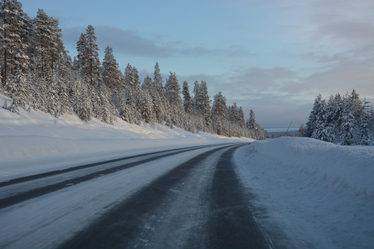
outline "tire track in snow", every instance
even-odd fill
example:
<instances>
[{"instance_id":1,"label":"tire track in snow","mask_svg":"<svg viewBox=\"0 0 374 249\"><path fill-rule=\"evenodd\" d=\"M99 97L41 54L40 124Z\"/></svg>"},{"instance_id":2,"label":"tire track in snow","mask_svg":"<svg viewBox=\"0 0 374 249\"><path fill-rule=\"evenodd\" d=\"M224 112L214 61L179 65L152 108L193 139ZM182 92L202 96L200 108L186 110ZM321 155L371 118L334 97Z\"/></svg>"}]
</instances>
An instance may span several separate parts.
<instances>
[{"instance_id":1,"label":"tire track in snow","mask_svg":"<svg viewBox=\"0 0 374 249\"><path fill-rule=\"evenodd\" d=\"M200 242L203 241L205 220L208 205L207 189L212 180L216 163L221 155L231 145L224 148L217 148L201 154L180 165L142 189L131 198L118 205L95 222L59 247L61 249L74 247L79 248L124 248L135 247L166 248L185 247L190 248L197 242L201 248Z\"/></svg>"},{"instance_id":2,"label":"tire track in snow","mask_svg":"<svg viewBox=\"0 0 374 249\"><path fill-rule=\"evenodd\" d=\"M233 154L236 148L232 148L224 153L218 163L216 169L211 187L210 200L209 217L207 225L207 238L204 247L207 248L251 248L255 249L268 248L272 248L266 238L262 233L248 205L248 201L245 197L245 191L235 171L232 160Z\"/></svg>"},{"instance_id":3,"label":"tire track in snow","mask_svg":"<svg viewBox=\"0 0 374 249\"><path fill-rule=\"evenodd\" d=\"M47 194L84 182L100 177L133 167L168 156L171 156L185 152L214 146L221 146L219 145L211 145L207 146L197 146L186 148L157 152L117 159L109 160L97 163L88 164L67 169L48 172L41 174L25 177L18 178L7 182L3 182L2 188L7 186L43 178L65 173L67 172L80 170L85 168L99 166L105 164L121 161L138 157L142 157L156 154L156 156L133 162L93 172L82 176L70 178L70 179L36 188L29 190L10 196L0 199L0 209L6 208L19 203Z\"/></svg>"}]
</instances>

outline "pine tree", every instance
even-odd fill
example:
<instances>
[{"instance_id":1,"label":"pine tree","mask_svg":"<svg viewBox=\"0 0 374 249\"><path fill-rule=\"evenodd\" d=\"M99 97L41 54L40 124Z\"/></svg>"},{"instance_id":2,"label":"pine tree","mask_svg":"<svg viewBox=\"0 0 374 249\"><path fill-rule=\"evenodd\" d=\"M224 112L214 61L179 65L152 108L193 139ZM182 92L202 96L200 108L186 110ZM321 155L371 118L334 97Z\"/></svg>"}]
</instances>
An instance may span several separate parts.
<instances>
[{"instance_id":1,"label":"pine tree","mask_svg":"<svg viewBox=\"0 0 374 249\"><path fill-rule=\"evenodd\" d=\"M308 122L307 122L306 126L306 130L305 135L308 137L312 137L312 135L314 131L316 128L316 122L322 106L322 96L320 93L316 98L311 112L309 116Z\"/></svg>"},{"instance_id":2,"label":"pine tree","mask_svg":"<svg viewBox=\"0 0 374 249\"><path fill-rule=\"evenodd\" d=\"M63 82L59 82L60 87L59 88L59 92L58 94L60 98L60 102L59 111L60 115L68 114L72 114L72 110L69 99L68 91L65 83Z\"/></svg>"},{"instance_id":3,"label":"pine tree","mask_svg":"<svg viewBox=\"0 0 374 249\"><path fill-rule=\"evenodd\" d=\"M81 120L86 122L90 121L93 114L92 111L92 107L91 98L89 95L88 90L88 86L86 83L78 81L76 85L76 91L75 89L76 94L75 107L74 109L78 116Z\"/></svg>"},{"instance_id":4,"label":"pine tree","mask_svg":"<svg viewBox=\"0 0 374 249\"><path fill-rule=\"evenodd\" d=\"M188 82L186 81L184 81L183 84L183 88L182 92L183 96L183 106L186 113L190 113L191 111L191 96L189 90Z\"/></svg>"},{"instance_id":5,"label":"pine tree","mask_svg":"<svg viewBox=\"0 0 374 249\"><path fill-rule=\"evenodd\" d=\"M135 83L132 66L128 63L128 64L125 70L124 84L126 89L135 89Z\"/></svg>"},{"instance_id":6,"label":"pine tree","mask_svg":"<svg viewBox=\"0 0 374 249\"><path fill-rule=\"evenodd\" d=\"M229 116L230 121L234 124L238 124L239 122L239 111L237 105L237 104L235 101L234 103L231 107L230 109Z\"/></svg>"},{"instance_id":7,"label":"pine tree","mask_svg":"<svg viewBox=\"0 0 374 249\"><path fill-rule=\"evenodd\" d=\"M221 92L220 92L214 96L214 99L211 114L214 132L218 134L219 135L224 135L225 126L224 125L227 118L227 109L226 100L224 96L223 96Z\"/></svg>"},{"instance_id":8,"label":"pine tree","mask_svg":"<svg viewBox=\"0 0 374 249\"><path fill-rule=\"evenodd\" d=\"M0 3L0 45L1 63L0 65L3 82L3 84L6 84L7 80L18 72L26 72L29 59L26 53L27 49L27 45L23 39L27 36L26 32L27 32L24 21L25 17L24 13L22 9L22 4L16 0L2 0Z\"/></svg>"},{"instance_id":9,"label":"pine tree","mask_svg":"<svg viewBox=\"0 0 374 249\"><path fill-rule=\"evenodd\" d=\"M58 86L56 77L54 77L47 82L49 82L47 86L47 104L46 108L48 113L55 116L57 119L60 115L59 108L58 109L59 103L59 97L58 92L59 94L59 88Z\"/></svg>"},{"instance_id":10,"label":"pine tree","mask_svg":"<svg viewBox=\"0 0 374 249\"><path fill-rule=\"evenodd\" d=\"M147 75L146 78L145 78L141 88L142 88L143 91L148 91L150 93L155 93L155 90L153 85L152 78Z\"/></svg>"},{"instance_id":11,"label":"pine tree","mask_svg":"<svg viewBox=\"0 0 374 249\"><path fill-rule=\"evenodd\" d=\"M103 71L102 75L104 83L111 89L119 89L119 86L123 80L122 74L119 69L118 64L113 54L113 50L111 47L107 46L105 49L105 53L103 63Z\"/></svg>"},{"instance_id":12,"label":"pine tree","mask_svg":"<svg viewBox=\"0 0 374 249\"><path fill-rule=\"evenodd\" d=\"M203 114L205 125L205 131L209 131L209 130L211 126L211 103L210 98L208 94L208 89L205 81L202 81L200 86L200 90L201 98L203 109Z\"/></svg>"},{"instance_id":13,"label":"pine tree","mask_svg":"<svg viewBox=\"0 0 374 249\"><path fill-rule=\"evenodd\" d=\"M170 72L170 75L165 85L166 95L168 99L170 105L182 106L182 100L180 95L180 91L181 89L176 76L175 73Z\"/></svg>"},{"instance_id":14,"label":"pine tree","mask_svg":"<svg viewBox=\"0 0 374 249\"><path fill-rule=\"evenodd\" d=\"M101 121L109 124L113 124L115 112L114 108L110 102L110 94L108 89L106 85L102 83L99 83L97 88L98 94L99 106L101 110L99 116L101 117Z\"/></svg>"},{"instance_id":15,"label":"pine tree","mask_svg":"<svg viewBox=\"0 0 374 249\"><path fill-rule=\"evenodd\" d=\"M94 28L92 25L88 25L86 30L86 34L81 34L79 41L77 42L78 60L79 68L84 78L90 85L94 85L98 84L101 80L101 70L99 56L98 51L100 50L96 41L97 39L95 35Z\"/></svg>"},{"instance_id":16,"label":"pine tree","mask_svg":"<svg viewBox=\"0 0 374 249\"><path fill-rule=\"evenodd\" d=\"M255 114L253 110L254 109L251 109L249 115L249 120L247 122L247 127L251 132L253 134L253 138L256 139L260 138L259 137L258 124L256 123Z\"/></svg>"},{"instance_id":17,"label":"pine tree","mask_svg":"<svg viewBox=\"0 0 374 249\"><path fill-rule=\"evenodd\" d=\"M241 106L239 108L239 124L241 128L244 128L246 125L245 119L244 112Z\"/></svg>"},{"instance_id":18,"label":"pine tree","mask_svg":"<svg viewBox=\"0 0 374 249\"><path fill-rule=\"evenodd\" d=\"M12 78L7 80L7 84L5 86L5 91L9 97L13 99L12 105L14 105L15 110L18 110L18 106L24 109L26 109L26 103L28 102L29 98L30 91L27 82L27 80L24 74L20 72L17 72Z\"/></svg>"},{"instance_id":19,"label":"pine tree","mask_svg":"<svg viewBox=\"0 0 374 249\"><path fill-rule=\"evenodd\" d=\"M153 81L154 87L158 93L158 94L160 97L162 102L165 103L166 103L166 93L163 86L163 80L160 71L158 62L156 62L154 73Z\"/></svg>"},{"instance_id":20,"label":"pine tree","mask_svg":"<svg viewBox=\"0 0 374 249\"><path fill-rule=\"evenodd\" d=\"M360 133L360 144L363 145L370 145L371 143L370 125L371 121L370 113L370 109L369 102L364 99L362 106L362 112L361 110L362 116L361 114Z\"/></svg>"},{"instance_id":21,"label":"pine tree","mask_svg":"<svg viewBox=\"0 0 374 249\"><path fill-rule=\"evenodd\" d=\"M77 57L78 58L74 57L74 62L73 66L75 69L80 71L82 75L84 74L82 70L86 61L87 61L85 49L86 49L86 43L87 43L85 34L83 33L81 33L81 34L78 41L77 40L77 44L76 48L78 53Z\"/></svg>"},{"instance_id":22,"label":"pine tree","mask_svg":"<svg viewBox=\"0 0 374 249\"><path fill-rule=\"evenodd\" d=\"M37 72L40 77L49 77L43 72L51 71L54 75L58 70L63 56L66 52L61 38L62 37L61 30L58 26L59 24L58 20L48 16L43 9L39 9L36 17L34 20L34 27L31 34L31 43L30 54L32 57L31 69ZM61 74L58 71L57 74Z\"/></svg>"},{"instance_id":23,"label":"pine tree","mask_svg":"<svg viewBox=\"0 0 374 249\"><path fill-rule=\"evenodd\" d=\"M351 96L350 97L347 93L344 99L344 106L342 119L341 130L341 137L342 141L341 144L344 145L352 145L355 143L354 138L354 131L357 127L356 126L356 120L353 114L353 104Z\"/></svg>"},{"instance_id":24,"label":"pine tree","mask_svg":"<svg viewBox=\"0 0 374 249\"><path fill-rule=\"evenodd\" d=\"M147 91L145 94L144 92L141 111L143 119L146 123L154 123L153 108L152 99L149 93Z\"/></svg>"}]
</instances>

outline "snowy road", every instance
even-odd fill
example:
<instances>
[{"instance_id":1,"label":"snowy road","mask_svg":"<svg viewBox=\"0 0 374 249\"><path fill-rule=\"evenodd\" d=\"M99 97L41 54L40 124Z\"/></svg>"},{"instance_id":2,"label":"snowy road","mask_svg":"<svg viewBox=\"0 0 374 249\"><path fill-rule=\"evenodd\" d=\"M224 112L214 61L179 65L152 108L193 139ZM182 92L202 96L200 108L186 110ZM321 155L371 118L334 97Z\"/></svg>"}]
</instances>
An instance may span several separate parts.
<instances>
[{"instance_id":1,"label":"snowy road","mask_svg":"<svg viewBox=\"0 0 374 249\"><path fill-rule=\"evenodd\" d=\"M112 160L95 164L90 164L12 180L0 184L0 248L128 248L132 247L165 248L203 248L266 248L266 242L253 219L243 194L243 190L235 173L231 158L238 145L227 145L203 146L172 150Z\"/></svg>"}]
</instances>

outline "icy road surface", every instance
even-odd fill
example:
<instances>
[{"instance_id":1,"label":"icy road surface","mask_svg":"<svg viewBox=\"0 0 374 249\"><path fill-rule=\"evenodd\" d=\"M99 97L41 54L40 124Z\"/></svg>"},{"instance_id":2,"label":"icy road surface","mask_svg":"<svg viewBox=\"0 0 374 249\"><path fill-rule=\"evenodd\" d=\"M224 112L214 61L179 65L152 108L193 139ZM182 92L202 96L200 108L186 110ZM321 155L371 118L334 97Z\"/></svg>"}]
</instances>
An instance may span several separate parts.
<instances>
[{"instance_id":1,"label":"icy road surface","mask_svg":"<svg viewBox=\"0 0 374 249\"><path fill-rule=\"evenodd\" d=\"M203 146L178 149L112 160L96 164L89 164L78 167L0 182L0 248L145 248L269 248L266 238L261 232L253 218L244 195L244 191L235 173L232 158L234 151L239 145L225 145Z\"/></svg>"}]
</instances>

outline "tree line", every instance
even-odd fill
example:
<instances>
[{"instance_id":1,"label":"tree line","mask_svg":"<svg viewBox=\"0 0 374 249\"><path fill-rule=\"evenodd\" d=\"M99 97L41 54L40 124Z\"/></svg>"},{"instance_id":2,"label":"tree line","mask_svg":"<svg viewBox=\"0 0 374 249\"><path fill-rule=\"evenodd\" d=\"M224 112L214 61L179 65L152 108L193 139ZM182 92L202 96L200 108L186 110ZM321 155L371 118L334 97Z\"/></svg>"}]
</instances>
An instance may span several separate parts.
<instances>
[{"instance_id":1,"label":"tree line","mask_svg":"<svg viewBox=\"0 0 374 249\"><path fill-rule=\"evenodd\" d=\"M301 128L302 131L305 132L305 136L333 143L344 145L373 145L374 129L374 111L367 100L360 100L359 95L354 89L351 94L347 93L342 97L338 92L335 96L331 95L328 101L322 99L322 95L320 93L316 98L305 129Z\"/></svg>"},{"instance_id":2,"label":"tree line","mask_svg":"<svg viewBox=\"0 0 374 249\"><path fill-rule=\"evenodd\" d=\"M99 119L103 122L111 124L118 118L131 123L139 125L143 122L153 125L157 122L165 124L171 127L177 126L191 132L202 131L226 136L247 137L258 139L265 139L269 134L256 123L254 111L250 110L250 117L246 122L243 109L235 103L231 105L227 105L225 97L220 92L214 96L212 101L208 93L207 83L195 81L193 87L193 93L190 92L188 82L184 81L181 88L176 75L172 71L165 81L165 86L157 61L154 70L153 77L148 76L141 82L138 71L135 67L128 64L123 74L120 70L113 53L113 48L107 46L104 51L104 58L101 64L99 57L99 49L94 27L90 24L77 40L77 56L72 59L66 50L61 39L62 35L58 20L47 15L43 9L39 9L35 18L31 19L22 9L22 4L16 0L2 0L0 4L0 60L1 80L0 91L12 99L11 103L4 102L4 108L16 113L22 108L28 111L39 110L53 115L57 118L62 115L71 115L75 113L82 121L88 121L93 117Z\"/></svg>"}]
</instances>

